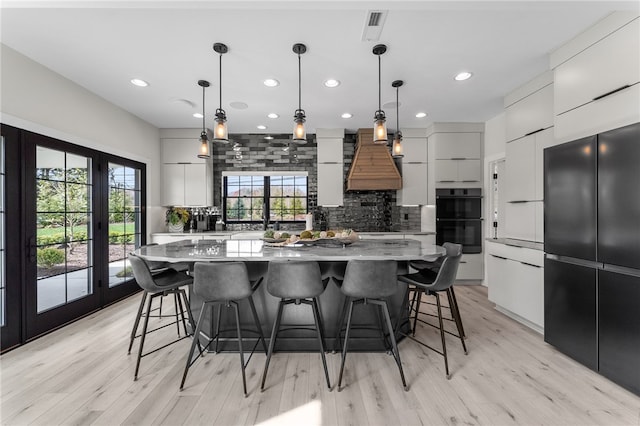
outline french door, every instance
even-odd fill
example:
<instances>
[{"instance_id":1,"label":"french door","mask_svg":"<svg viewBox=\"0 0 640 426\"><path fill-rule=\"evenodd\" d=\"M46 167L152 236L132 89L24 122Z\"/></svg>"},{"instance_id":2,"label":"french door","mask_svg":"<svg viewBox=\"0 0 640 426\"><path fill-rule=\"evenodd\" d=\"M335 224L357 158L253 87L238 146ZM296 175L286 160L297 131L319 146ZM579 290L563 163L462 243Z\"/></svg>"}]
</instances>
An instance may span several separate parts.
<instances>
[{"instance_id":1,"label":"french door","mask_svg":"<svg viewBox=\"0 0 640 426\"><path fill-rule=\"evenodd\" d=\"M3 310L8 320L3 323L2 350L22 343L109 304L138 290L127 261L127 254L144 243L145 168L143 164L44 136L3 126L4 144L6 155L4 179L5 193L3 215L6 222L2 239L7 243L3 253L6 257Z\"/></svg>"}]
</instances>

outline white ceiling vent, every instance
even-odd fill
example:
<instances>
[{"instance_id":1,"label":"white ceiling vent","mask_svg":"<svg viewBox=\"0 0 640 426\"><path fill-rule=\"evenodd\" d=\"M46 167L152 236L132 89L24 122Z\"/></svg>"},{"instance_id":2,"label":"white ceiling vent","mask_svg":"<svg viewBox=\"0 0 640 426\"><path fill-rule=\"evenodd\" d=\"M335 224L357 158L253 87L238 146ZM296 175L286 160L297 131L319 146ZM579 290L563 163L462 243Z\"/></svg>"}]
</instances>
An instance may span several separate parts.
<instances>
[{"instance_id":1,"label":"white ceiling vent","mask_svg":"<svg viewBox=\"0 0 640 426\"><path fill-rule=\"evenodd\" d=\"M386 18L388 11L386 10L371 10L367 12L361 40L364 41L375 41L379 40Z\"/></svg>"}]
</instances>

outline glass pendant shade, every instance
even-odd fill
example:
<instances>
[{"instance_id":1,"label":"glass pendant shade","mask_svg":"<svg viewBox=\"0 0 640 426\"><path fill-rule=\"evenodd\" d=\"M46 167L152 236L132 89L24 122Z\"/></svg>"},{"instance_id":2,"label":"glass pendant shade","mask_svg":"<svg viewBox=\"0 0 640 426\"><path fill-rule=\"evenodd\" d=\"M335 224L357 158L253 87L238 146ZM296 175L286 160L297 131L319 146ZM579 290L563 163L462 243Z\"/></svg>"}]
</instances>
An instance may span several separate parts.
<instances>
[{"instance_id":1,"label":"glass pendant shade","mask_svg":"<svg viewBox=\"0 0 640 426\"><path fill-rule=\"evenodd\" d=\"M229 143L228 136L228 131L226 123L226 115L224 111L219 108L216 112L215 124L214 129L214 142Z\"/></svg>"},{"instance_id":2,"label":"glass pendant shade","mask_svg":"<svg viewBox=\"0 0 640 426\"><path fill-rule=\"evenodd\" d=\"M201 134L200 140L201 144L198 155L198 158L202 158L206 159L210 158L210 148L208 138L205 131L204 130Z\"/></svg>"},{"instance_id":3,"label":"glass pendant shade","mask_svg":"<svg viewBox=\"0 0 640 426\"><path fill-rule=\"evenodd\" d=\"M388 139L387 135L386 120L384 112L378 111L375 117L373 138L373 142L377 144L386 144Z\"/></svg>"},{"instance_id":4,"label":"glass pendant shade","mask_svg":"<svg viewBox=\"0 0 640 426\"><path fill-rule=\"evenodd\" d=\"M402 142L402 133L399 131L397 131L394 138L392 146L392 157L397 158L401 158L405 155L403 155Z\"/></svg>"},{"instance_id":5,"label":"glass pendant shade","mask_svg":"<svg viewBox=\"0 0 640 426\"><path fill-rule=\"evenodd\" d=\"M305 116L303 110L297 110L294 117L293 136L293 140L297 142L306 141L306 131L304 123L305 123Z\"/></svg>"}]
</instances>

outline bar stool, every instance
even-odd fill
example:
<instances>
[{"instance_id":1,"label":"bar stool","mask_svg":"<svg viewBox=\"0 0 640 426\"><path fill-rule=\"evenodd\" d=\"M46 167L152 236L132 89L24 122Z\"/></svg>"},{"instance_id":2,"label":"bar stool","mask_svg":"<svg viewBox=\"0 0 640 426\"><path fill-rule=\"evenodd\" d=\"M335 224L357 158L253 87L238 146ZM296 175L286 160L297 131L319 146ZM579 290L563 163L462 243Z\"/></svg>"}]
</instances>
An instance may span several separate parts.
<instances>
[{"instance_id":1,"label":"bar stool","mask_svg":"<svg viewBox=\"0 0 640 426\"><path fill-rule=\"evenodd\" d=\"M349 299L348 319L343 350L338 385L338 392L340 390L347 353L354 305L359 304L371 304L378 305L384 316L392 346L392 353L398 367L405 392L409 390L404 376L402 365L391 321L387 303L385 298L393 295L398 291L397 261L387 260L365 260L355 259L348 262L341 290Z\"/></svg>"},{"instance_id":2,"label":"bar stool","mask_svg":"<svg viewBox=\"0 0 640 426\"><path fill-rule=\"evenodd\" d=\"M320 268L316 261L287 261L270 261L267 276L267 290L272 296L280 298L277 314L272 331L262 379L261 390L264 388L271 357L273 353L277 336L280 330L283 307L290 304L302 304L311 305L314 317L316 331L328 389L331 388L325 354L324 335L324 328L318 305L318 296L324 292L328 279L322 280Z\"/></svg>"},{"instance_id":3,"label":"bar stool","mask_svg":"<svg viewBox=\"0 0 640 426\"><path fill-rule=\"evenodd\" d=\"M170 269L173 269L180 272L188 272L188 265L180 263L180 264L163 261L153 261L143 260L147 265L152 276L157 275ZM140 337L137 333L140 321L144 315L144 307L148 295L147 291L143 290L138 312L131 332L128 353L131 353L131 351L135 338ZM150 309L150 312L158 311L157 315L150 315L150 317L161 318L169 317L171 315L163 315L162 310L164 297L159 297L159 307ZM180 333L178 320L179 308L178 298L176 293L173 292L177 331L179 336ZM158 245L156 243L152 243L139 247L141 248Z\"/></svg>"},{"instance_id":4,"label":"bar stool","mask_svg":"<svg viewBox=\"0 0 640 426\"><path fill-rule=\"evenodd\" d=\"M238 303L242 300L247 300L250 306L257 333L266 353L267 349L252 296L259 283L254 284L250 283L247 267L243 262L196 262L194 266L193 292L204 300L202 306L180 386L181 391L183 389L189 369L195 362L209 347L214 340L217 342L220 334L220 310L219 312L215 335L210 338L204 347L199 347L199 356L192 359L201 334L207 310L209 311L211 320L213 320L213 312L216 305L221 310L222 306L228 308L233 307L235 315L236 329L243 383L244 396L247 397L247 392L245 368L248 364L259 342L257 341L250 353L248 359L244 360L243 342Z\"/></svg>"},{"instance_id":5,"label":"bar stool","mask_svg":"<svg viewBox=\"0 0 640 426\"><path fill-rule=\"evenodd\" d=\"M424 292L426 295L435 296L438 315L438 320L442 347L441 351L434 348L419 340L414 337L404 334L409 338L443 356L445 363L446 378L450 380L445 338L445 333L449 333L460 339L464 350L465 355L468 353L461 329L461 321L458 310L452 307L451 312L458 331L458 335L451 333L445 331L443 322L442 309L439 294L441 292L448 292L455 280L461 256L462 246L454 244L450 251L451 254L447 254L435 278L430 274L424 274L420 272L399 276L400 281L416 287L418 291Z\"/></svg>"},{"instance_id":6,"label":"bar stool","mask_svg":"<svg viewBox=\"0 0 640 426\"><path fill-rule=\"evenodd\" d=\"M442 244L446 251L445 255L432 262L421 260L411 261L410 266L431 279L434 280L446 256L454 256L463 249L461 245L448 242ZM418 318L418 314L420 311L421 297L425 290L410 285L408 290L413 292L412 300L410 306L410 315L414 311L412 333L415 337L417 321L420 321L428 325L433 325ZM462 336L466 337L454 289L455 285L452 285L446 292L449 303L448 308L456 311L456 315L460 318L460 331ZM453 311L450 318L442 318L448 321L455 321ZM426 315L435 316L431 314ZM435 305L433 303L428 304Z\"/></svg>"},{"instance_id":7,"label":"bar stool","mask_svg":"<svg viewBox=\"0 0 640 426\"><path fill-rule=\"evenodd\" d=\"M128 257L136 281L144 291L142 301L136 319L129 346L129 354L133 344L140 319L144 315L144 321L139 348L134 376L134 380L137 380L140 364L143 357L188 337L188 332L186 325L185 310L191 327L195 327L185 290L181 287L192 284L193 279L184 273L170 268L152 274L148 264L140 257L132 253ZM176 303L176 320L148 331L148 323L151 316L151 307L154 299L163 297L173 293ZM146 335L150 333L171 325L175 323L178 328L178 339L172 341L147 353L143 353ZM181 317L184 329L184 336L180 336L178 314ZM147 299L146 311L143 315L143 306Z\"/></svg>"}]
</instances>

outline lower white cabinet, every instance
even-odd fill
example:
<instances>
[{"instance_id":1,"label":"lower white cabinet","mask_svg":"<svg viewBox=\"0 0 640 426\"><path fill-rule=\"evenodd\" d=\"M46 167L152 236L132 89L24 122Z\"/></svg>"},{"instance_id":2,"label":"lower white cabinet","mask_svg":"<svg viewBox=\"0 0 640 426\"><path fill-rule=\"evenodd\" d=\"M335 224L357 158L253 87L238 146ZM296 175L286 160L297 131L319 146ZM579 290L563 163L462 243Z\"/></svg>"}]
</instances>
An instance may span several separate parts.
<instances>
[{"instance_id":1,"label":"lower white cabinet","mask_svg":"<svg viewBox=\"0 0 640 426\"><path fill-rule=\"evenodd\" d=\"M508 246L503 244L487 243L487 281L489 292L489 299L496 304L497 308L538 331L542 331L544 327L544 255L542 251L519 247Z\"/></svg>"},{"instance_id":2,"label":"lower white cabinet","mask_svg":"<svg viewBox=\"0 0 640 426\"><path fill-rule=\"evenodd\" d=\"M480 253L478 254L463 254L461 258L456 277L456 280L482 280L484 276L484 255Z\"/></svg>"}]
</instances>

